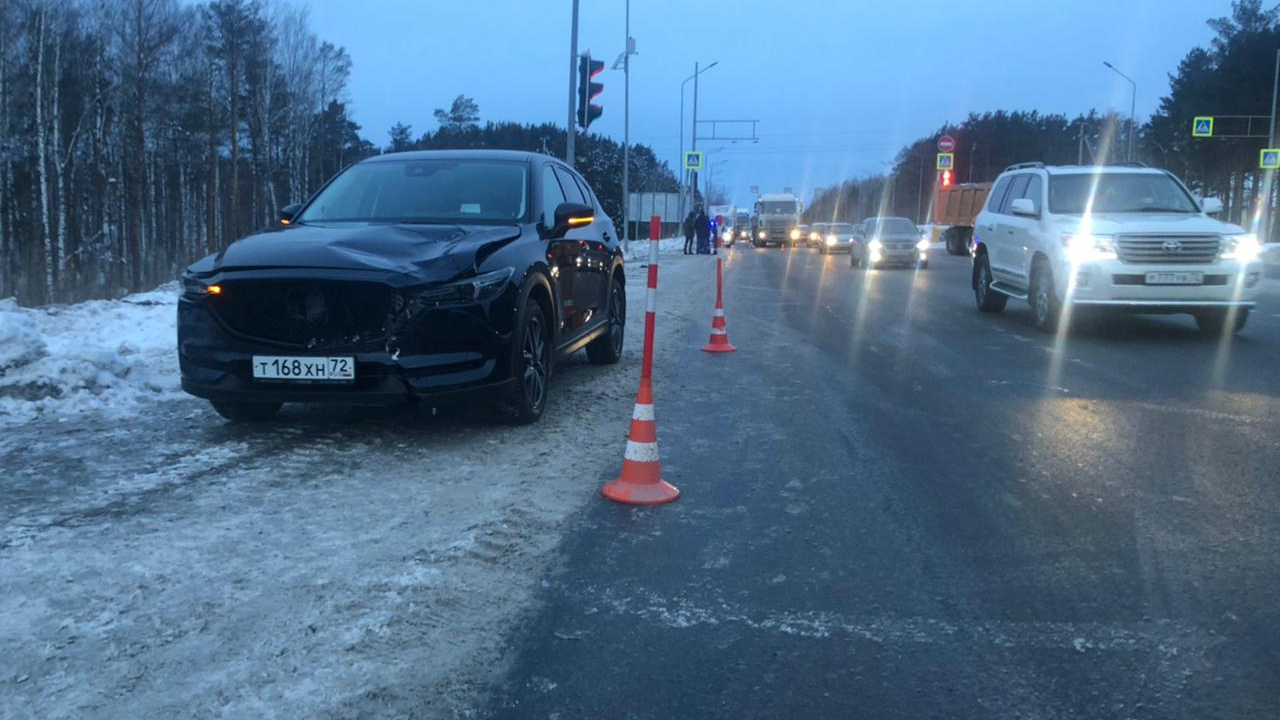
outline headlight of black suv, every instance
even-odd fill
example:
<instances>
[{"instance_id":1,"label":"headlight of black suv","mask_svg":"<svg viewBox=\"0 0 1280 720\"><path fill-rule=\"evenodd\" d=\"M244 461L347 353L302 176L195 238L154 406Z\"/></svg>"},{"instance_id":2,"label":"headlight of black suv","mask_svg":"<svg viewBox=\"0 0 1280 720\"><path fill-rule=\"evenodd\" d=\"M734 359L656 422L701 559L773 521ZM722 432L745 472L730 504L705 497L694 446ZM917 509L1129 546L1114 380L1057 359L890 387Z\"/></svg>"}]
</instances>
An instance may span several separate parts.
<instances>
[{"instance_id":1,"label":"headlight of black suv","mask_svg":"<svg viewBox=\"0 0 1280 720\"><path fill-rule=\"evenodd\" d=\"M427 288L410 294L409 299L416 307L436 307L444 305L470 303L493 297L499 294L514 274L514 267L507 267L469 278Z\"/></svg>"}]
</instances>

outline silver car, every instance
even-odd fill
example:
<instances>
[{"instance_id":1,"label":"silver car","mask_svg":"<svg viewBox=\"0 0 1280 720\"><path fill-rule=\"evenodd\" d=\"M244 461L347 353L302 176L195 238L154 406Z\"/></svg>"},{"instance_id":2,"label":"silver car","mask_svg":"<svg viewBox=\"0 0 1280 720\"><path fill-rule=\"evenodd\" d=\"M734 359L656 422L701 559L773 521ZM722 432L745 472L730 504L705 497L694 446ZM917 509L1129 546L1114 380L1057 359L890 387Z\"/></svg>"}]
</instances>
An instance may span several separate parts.
<instances>
[{"instance_id":1,"label":"silver car","mask_svg":"<svg viewBox=\"0 0 1280 720\"><path fill-rule=\"evenodd\" d=\"M855 226L850 223L830 223L823 226L822 233L817 246L822 253L851 252L855 235Z\"/></svg>"},{"instance_id":2,"label":"silver car","mask_svg":"<svg viewBox=\"0 0 1280 720\"><path fill-rule=\"evenodd\" d=\"M880 267L890 265L914 265L922 270L928 266L928 242L921 235L917 227L909 219L897 217L873 217L865 220L856 227L851 254L851 266Z\"/></svg>"}]
</instances>

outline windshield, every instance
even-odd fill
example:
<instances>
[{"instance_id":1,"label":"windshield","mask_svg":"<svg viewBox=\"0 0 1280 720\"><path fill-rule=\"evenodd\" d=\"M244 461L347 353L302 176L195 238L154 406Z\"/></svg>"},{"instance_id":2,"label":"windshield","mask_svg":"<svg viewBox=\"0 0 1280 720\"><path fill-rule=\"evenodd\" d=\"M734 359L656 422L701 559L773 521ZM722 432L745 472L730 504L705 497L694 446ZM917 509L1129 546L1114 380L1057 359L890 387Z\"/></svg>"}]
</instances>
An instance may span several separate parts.
<instances>
[{"instance_id":1,"label":"windshield","mask_svg":"<svg viewBox=\"0 0 1280 720\"><path fill-rule=\"evenodd\" d=\"M838 224L833 224L828 227L828 232L838 234L851 234L853 231L853 224L840 223Z\"/></svg>"},{"instance_id":2,"label":"windshield","mask_svg":"<svg viewBox=\"0 0 1280 720\"><path fill-rule=\"evenodd\" d=\"M1164 174L1103 172L1092 174L1051 175L1049 186L1049 209L1054 214L1082 214L1088 211L1095 213L1133 213L1148 212L1195 213L1199 211L1193 200L1176 181Z\"/></svg>"},{"instance_id":3,"label":"windshield","mask_svg":"<svg viewBox=\"0 0 1280 720\"><path fill-rule=\"evenodd\" d=\"M363 222L368 223L491 222L508 223L524 221L527 213L527 166L517 162L477 160L406 160L360 163L343 172L314 199L298 219L299 223Z\"/></svg>"},{"instance_id":4,"label":"windshield","mask_svg":"<svg viewBox=\"0 0 1280 720\"><path fill-rule=\"evenodd\" d=\"M898 235L907 234L916 234L916 228L910 221L903 218L882 218L870 220L867 227L867 231L872 234Z\"/></svg>"},{"instance_id":5,"label":"windshield","mask_svg":"<svg viewBox=\"0 0 1280 720\"><path fill-rule=\"evenodd\" d=\"M793 201L768 201L759 203L760 210L759 211L761 215L780 214L796 214L796 203Z\"/></svg>"}]
</instances>

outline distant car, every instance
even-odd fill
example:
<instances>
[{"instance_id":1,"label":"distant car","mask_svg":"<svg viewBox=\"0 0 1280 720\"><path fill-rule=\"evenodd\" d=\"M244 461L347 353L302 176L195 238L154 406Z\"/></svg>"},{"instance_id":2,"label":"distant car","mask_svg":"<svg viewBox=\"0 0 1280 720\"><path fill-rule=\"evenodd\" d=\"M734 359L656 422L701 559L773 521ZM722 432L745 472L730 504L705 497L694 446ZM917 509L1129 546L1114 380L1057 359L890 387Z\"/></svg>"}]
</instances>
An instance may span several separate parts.
<instances>
[{"instance_id":1,"label":"distant car","mask_svg":"<svg viewBox=\"0 0 1280 720\"><path fill-rule=\"evenodd\" d=\"M281 229L249 236L195 263L184 273L178 311L178 350L183 390L211 401L216 412L233 421L267 420L286 402L368 404L441 403L458 398L491 402L508 418L526 424L542 417L555 361L583 348L594 363L616 363L622 354L626 305L623 255L615 228L585 180L564 162L540 154L486 150L393 153L369 158L342 171L304 205L283 208Z\"/></svg>"},{"instance_id":2,"label":"distant car","mask_svg":"<svg viewBox=\"0 0 1280 720\"><path fill-rule=\"evenodd\" d=\"M1038 162L1010 166L999 176L975 222L972 286L979 310L999 313L1011 297L1030 303L1035 328L1054 332L1067 308L1102 308L1120 313L1190 313L1204 333L1219 337L1243 329L1259 295L1263 274L1259 237L1211 216L1223 209L1219 199L1198 200L1171 172L1135 165L1094 167L1048 166Z\"/></svg>"},{"instance_id":3,"label":"distant car","mask_svg":"<svg viewBox=\"0 0 1280 720\"><path fill-rule=\"evenodd\" d=\"M811 225L806 237L806 244L812 248L819 248L826 233L827 223L815 223Z\"/></svg>"},{"instance_id":4,"label":"distant car","mask_svg":"<svg viewBox=\"0 0 1280 720\"><path fill-rule=\"evenodd\" d=\"M822 253L851 252L855 235L855 226L850 223L832 223L824 225L819 248Z\"/></svg>"},{"instance_id":5,"label":"distant car","mask_svg":"<svg viewBox=\"0 0 1280 720\"><path fill-rule=\"evenodd\" d=\"M865 266L869 268L896 265L915 266L924 270L928 265L928 242L920 236L918 229L909 219L898 217L874 217L863 221L856 229L850 255L850 264L855 267Z\"/></svg>"}]
</instances>

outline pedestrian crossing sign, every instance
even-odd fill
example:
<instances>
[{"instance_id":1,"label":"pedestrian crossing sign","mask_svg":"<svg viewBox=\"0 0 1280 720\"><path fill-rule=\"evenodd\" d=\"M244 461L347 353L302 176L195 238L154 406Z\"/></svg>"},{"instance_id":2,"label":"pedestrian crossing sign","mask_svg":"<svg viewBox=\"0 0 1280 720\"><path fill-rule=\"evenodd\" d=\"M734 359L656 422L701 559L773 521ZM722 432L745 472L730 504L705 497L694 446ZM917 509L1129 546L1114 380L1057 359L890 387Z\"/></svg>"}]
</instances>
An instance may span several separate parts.
<instances>
[{"instance_id":1,"label":"pedestrian crossing sign","mask_svg":"<svg viewBox=\"0 0 1280 720\"><path fill-rule=\"evenodd\" d=\"M953 169L954 163L954 153L937 153L937 170L948 170Z\"/></svg>"},{"instance_id":2,"label":"pedestrian crossing sign","mask_svg":"<svg viewBox=\"0 0 1280 720\"><path fill-rule=\"evenodd\" d=\"M1193 137L1213 137L1214 117L1210 116L1196 116L1193 121Z\"/></svg>"},{"instance_id":3,"label":"pedestrian crossing sign","mask_svg":"<svg viewBox=\"0 0 1280 720\"><path fill-rule=\"evenodd\" d=\"M684 158L684 168L688 170L701 170L703 167L703 153L700 151L686 151Z\"/></svg>"},{"instance_id":4,"label":"pedestrian crossing sign","mask_svg":"<svg viewBox=\"0 0 1280 720\"><path fill-rule=\"evenodd\" d=\"M1280 149L1274 148L1261 150L1260 157L1260 169L1269 170L1280 169Z\"/></svg>"}]
</instances>

